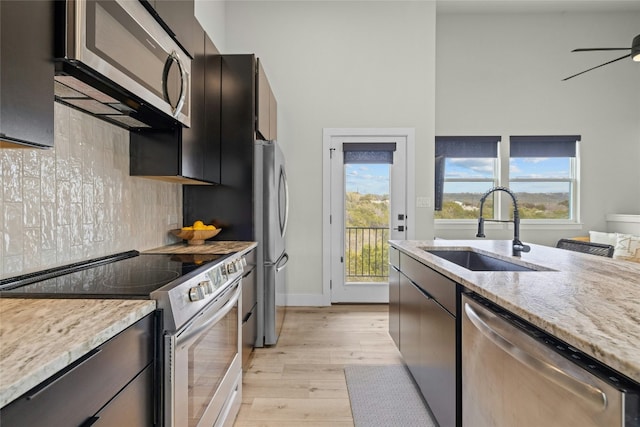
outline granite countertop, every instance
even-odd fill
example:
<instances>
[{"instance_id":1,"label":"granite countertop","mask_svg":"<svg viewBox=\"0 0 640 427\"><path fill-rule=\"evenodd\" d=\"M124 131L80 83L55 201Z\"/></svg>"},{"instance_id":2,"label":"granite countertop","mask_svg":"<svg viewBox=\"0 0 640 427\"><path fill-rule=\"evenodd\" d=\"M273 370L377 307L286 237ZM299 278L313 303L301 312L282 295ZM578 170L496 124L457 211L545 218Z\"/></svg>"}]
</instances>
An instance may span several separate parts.
<instances>
[{"instance_id":1,"label":"granite countertop","mask_svg":"<svg viewBox=\"0 0 640 427\"><path fill-rule=\"evenodd\" d=\"M0 303L0 407L5 406L32 388L147 315L155 310L155 301L144 300L30 299L1 298Z\"/></svg>"},{"instance_id":2,"label":"granite countertop","mask_svg":"<svg viewBox=\"0 0 640 427\"><path fill-rule=\"evenodd\" d=\"M142 252L148 254L220 254L239 253L239 255L243 255L256 247L258 243L249 241L208 241L203 245L188 245L184 243L179 243L152 249Z\"/></svg>"},{"instance_id":3,"label":"granite countertop","mask_svg":"<svg viewBox=\"0 0 640 427\"><path fill-rule=\"evenodd\" d=\"M511 256L511 241L473 240L431 240L425 241L391 241L392 245L426 265L519 316L632 379L640 383L640 264L537 245L530 245L532 250L519 258ZM477 272L471 271L426 252L424 248L451 249L461 249L466 248L527 266L539 267L555 271L515 272Z\"/></svg>"}]
</instances>

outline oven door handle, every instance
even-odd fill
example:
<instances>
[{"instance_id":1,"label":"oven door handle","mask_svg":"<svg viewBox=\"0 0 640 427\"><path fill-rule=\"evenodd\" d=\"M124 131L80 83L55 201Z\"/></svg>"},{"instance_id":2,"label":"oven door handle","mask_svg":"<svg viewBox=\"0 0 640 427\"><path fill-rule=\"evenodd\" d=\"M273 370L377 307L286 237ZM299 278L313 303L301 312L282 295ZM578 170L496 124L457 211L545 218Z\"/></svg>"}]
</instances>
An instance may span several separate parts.
<instances>
[{"instance_id":1,"label":"oven door handle","mask_svg":"<svg viewBox=\"0 0 640 427\"><path fill-rule=\"evenodd\" d=\"M241 294L240 280L235 282L236 289L228 302L225 303L215 314L198 326L193 327L191 331L189 326L184 333L177 337L176 341L176 345L181 345L193 338L197 336L203 331L220 320L221 319L228 314L238 301Z\"/></svg>"}]
</instances>

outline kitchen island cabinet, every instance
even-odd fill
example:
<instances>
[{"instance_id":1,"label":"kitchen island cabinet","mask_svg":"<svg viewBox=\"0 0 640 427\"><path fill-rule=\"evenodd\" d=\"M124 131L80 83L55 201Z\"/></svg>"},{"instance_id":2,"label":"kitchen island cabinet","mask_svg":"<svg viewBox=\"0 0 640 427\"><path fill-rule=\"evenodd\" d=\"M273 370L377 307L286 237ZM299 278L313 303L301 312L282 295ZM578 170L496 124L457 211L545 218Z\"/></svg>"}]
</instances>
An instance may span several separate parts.
<instances>
[{"instance_id":1,"label":"kitchen island cabinet","mask_svg":"<svg viewBox=\"0 0 640 427\"><path fill-rule=\"evenodd\" d=\"M2 354L0 361L0 402L2 425L11 425L25 416L34 418L25 425L56 425L54 415L44 414L34 407L41 401L47 403L62 399L65 411L56 410L57 416L74 416L78 425L102 409L105 415L110 407L104 405L133 379L132 388L125 391L140 397L140 389L144 390L142 399L147 399L142 405L152 403L148 381L152 374L153 350L152 327L155 302L134 300L30 299L1 298L0 303L0 347ZM63 388L71 392L60 392ZM146 410L139 411L148 415Z\"/></svg>"},{"instance_id":2,"label":"kitchen island cabinet","mask_svg":"<svg viewBox=\"0 0 640 427\"><path fill-rule=\"evenodd\" d=\"M400 262L399 250L393 247L390 247L389 252L389 333L395 344L399 349L400 343Z\"/></svg>"},{"instance_id":3,"label":"kitchen island cabinet","mask_svg":"<svg viewBox=\"0 0 640 427\"><path fill-rule=\"evenodd\" d=\"M484 347L469 349L470 354L465 353L461 327L461 294L475 294L507 313L506 317L523 329L539 330L533 336L548 337L543 340L559 352L566 352L569 359L606 378L621 389L631 390L631 405L637 405L637 394L640 389L640 354L637 349L640 338L640 325L630 313L640 313L640 264L531 244L531 252L518 257L511 256L511 241L437 241L391 241L391 246L400 252L400 350L418 385L425 381L438 384L451 383L450 379L445 381L434 371L426 372L424 366L440 366L415 354L433 352L434 347L441 348L447 340L456 348L455 355L448 357L449 362L456 361L457 389L456 398L458 422L445 425L461 425L466 410L460 391L465 386L461 372L486 372L489 367L476 366ZM468 251L491 256L532 270L526 271L472 271L429 252L433 249L443 251ZM426 305L415 291L422 288L443 310L457 317L454 328L438 327L434 315L427 314L433 327L425 334L425 322ZM436 289L424 288L417 283L432 284L438 282L451 284L458 288L454 299L438 293L438 289L452 289L443 285ZM500 381L486 378L480 381L483 387L470 390L471 402L476 400L477 393L484 393L486 387L500 387ZM492 394L503 396L494 400L498 406L512 397L497 388ZM423 390L423 394L430 406L437 406L437 401ZM502 368L491 365L493 372L502 372ZM418 340L408 346L403 339ZM414 290L402 285L403 281L413 285ZM482 410L493 415L498 409ZM422 369L413 367L422 362ZM404 319L412 324L403 326ZM631 416L639 409L631 409ZM465 370L469 363L475 366Z\"/></svg>"},{"instance_id":4,"label":"kitchen island cabinet","mask_svg":"<svg viewBox=\"0 0 640 427\"><path fill-rule=\"evenodd\" d=\"M640 313L640 264L531 244L531 252L524 254L520 258L511 256L511 241L471 240L456 241L450 240L422 241L391 241L392 246L434 271L522 318L533 325L574 347L634 381L640 383L640 353L637 346L640 341L640 325L630 313ZM516 272L476 272L466 269L427 252L426 249L458 250L466 249L495 257L540 271Z\"/></svg>"},{"instance_id":5,"label":"kitchen island cabinet","mask_svg":"<svg viewBox=\"0 0 640 427\"><path fill-rule=\"evenodd\" d=\"M399 252L399 326L400 342L399 349L408 368L439 424L445 426L457 426L456 409L458 382L457 366L459 347L456 337L456 297L457 287L456 283L437 273L404 253ZM390 287L390 301L393 292Z\"/></svg>"}]
</instances>

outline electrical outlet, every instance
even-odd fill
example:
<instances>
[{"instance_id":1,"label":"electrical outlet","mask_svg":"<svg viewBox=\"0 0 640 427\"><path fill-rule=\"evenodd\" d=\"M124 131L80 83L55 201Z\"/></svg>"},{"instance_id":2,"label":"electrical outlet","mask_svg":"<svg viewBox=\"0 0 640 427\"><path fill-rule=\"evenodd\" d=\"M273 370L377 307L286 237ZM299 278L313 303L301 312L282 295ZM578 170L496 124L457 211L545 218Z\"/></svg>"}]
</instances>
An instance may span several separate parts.
<instances>
[{"instance_id":1,"label":"electrical outlet","mask_svg":"<svg viewBox=\"0 0 640 427\"><path fill-rule=\"evenodd\" d=\"M431 198L429 197L420 196L416 198L416 207L419 208L430 208L431 206Z\"/></svg>"},{"instance_id":2,"label":"electrical outlet","mask_svg":"<svg viewBox=\"0 0 640 427\"><path fill-rule=\"evenodd\" d=\"M167 225L177 225L177 215L173 214L169 214L168 216L167 214Z\"/></svg>"}]
</instances>

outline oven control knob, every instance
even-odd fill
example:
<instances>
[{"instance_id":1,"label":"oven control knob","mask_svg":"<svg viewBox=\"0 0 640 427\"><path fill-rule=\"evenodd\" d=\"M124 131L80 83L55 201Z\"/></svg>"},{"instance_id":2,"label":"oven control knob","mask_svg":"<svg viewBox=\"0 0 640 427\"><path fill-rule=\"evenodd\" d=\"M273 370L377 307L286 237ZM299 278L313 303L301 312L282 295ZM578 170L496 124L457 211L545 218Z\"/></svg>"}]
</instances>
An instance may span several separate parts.
<instances>
[{"instance_id":1,"label":"oven control knob","mask_svg":"<svg viewBox=\"0 0 640 427\"><path fill-rule=\"evenodd\" d=\"M197 301L204 299L205 295L204 290L202 286L199 285L194 287L190 288L189 293L189 297L190 301L194 302Z\"/></svg>"},{"instance_id":2,"label":"oven control knob","mask_svg":"<svg viewBox=\"0 0 640 427\"><path fill-rule=\"evenodd\" d=\"M214 288L211 282L212 281L207 280L202 282L198 285L203 289L205 295L208 295L213 293L214 292Z\"/></svg>"},{"instance_id":3,"label":"oven control knob","mask_svg":"<svg viewBox=\"0 0 640 427\"><path fill-rule=\"evenodd\" d=\"M226 266L228 274L232 274L232 273L236 272L236 266L234 262L229 262Z\"/></svg>"}]
</instances>

